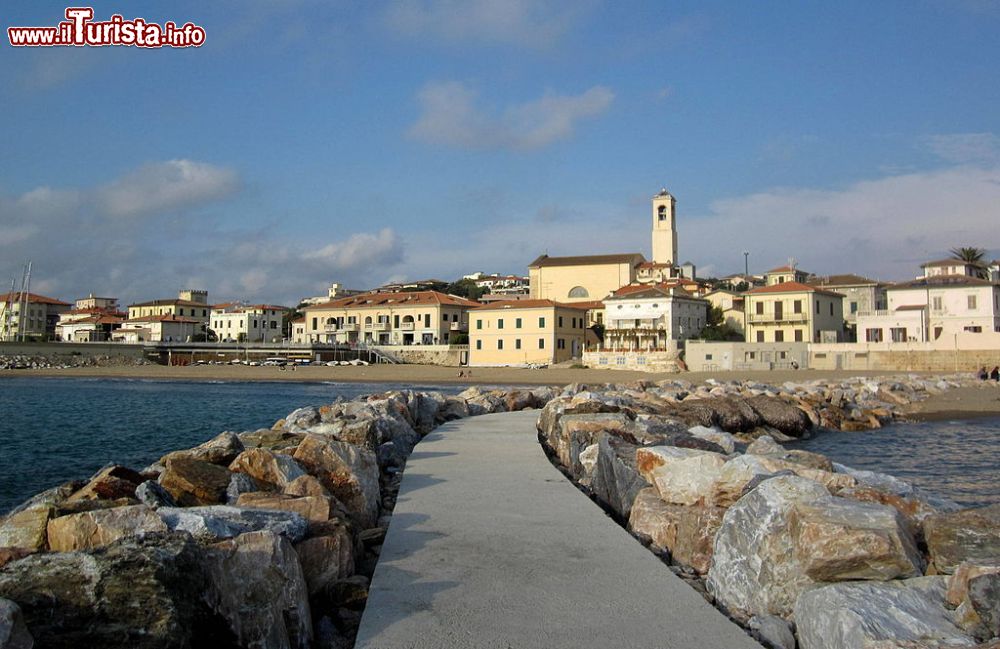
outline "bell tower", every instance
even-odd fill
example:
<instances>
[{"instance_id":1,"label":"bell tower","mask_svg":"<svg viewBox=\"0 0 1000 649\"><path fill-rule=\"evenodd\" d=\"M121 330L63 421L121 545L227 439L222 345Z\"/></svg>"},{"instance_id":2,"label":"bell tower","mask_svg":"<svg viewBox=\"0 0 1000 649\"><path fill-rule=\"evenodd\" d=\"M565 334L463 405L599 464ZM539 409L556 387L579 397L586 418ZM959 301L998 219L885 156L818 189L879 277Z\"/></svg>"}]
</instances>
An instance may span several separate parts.
<instances>
[{"instance_id":1,"label":"bell tower","mask_svg":"<svg viewBox=\"0 0 1000 649\"><path fill-rule=\"evenodd\" d=\"M656 263L676 265L678 260L677 251L677 236L675 214L675 206L676 200L665 188L652 198L652 261Z\"/></svg>"}]
</instances>

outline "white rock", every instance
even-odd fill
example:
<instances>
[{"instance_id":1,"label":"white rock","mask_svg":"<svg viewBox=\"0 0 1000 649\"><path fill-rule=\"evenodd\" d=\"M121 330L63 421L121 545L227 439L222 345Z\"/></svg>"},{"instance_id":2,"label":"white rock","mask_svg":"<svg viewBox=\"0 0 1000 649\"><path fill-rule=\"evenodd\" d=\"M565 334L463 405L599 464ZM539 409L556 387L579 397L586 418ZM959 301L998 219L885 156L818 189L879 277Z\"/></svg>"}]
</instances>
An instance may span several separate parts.
<instances>
[{"instance_id":1,"label":"white rock","mask_svg":"<svg viewBox=\"0 0 1000 649\"><path fill-rule=\"evenodd\" d=\"M293 543L305 537L307 529L307 522L305 518L294 512L245 508L220 505L184 508L161 507L157 513L171 531L178 530L188 532L200 540L211 542L235 537L245 533L264 530L287 536Z\"/></svg>"},{"instance_id":2,"label":"white rock","mask_svg":"<svg viewBox=\"0 0 1000 649\"><path fill-rule=\"evenodd\" d=\"M714 452L670 446L640 447L636 452L636 463L640 475L654 486L665 502L682 505L695 505L704 504L711 500L713 486L726 460L725 456Z\"/></svg>"}]
</instances>

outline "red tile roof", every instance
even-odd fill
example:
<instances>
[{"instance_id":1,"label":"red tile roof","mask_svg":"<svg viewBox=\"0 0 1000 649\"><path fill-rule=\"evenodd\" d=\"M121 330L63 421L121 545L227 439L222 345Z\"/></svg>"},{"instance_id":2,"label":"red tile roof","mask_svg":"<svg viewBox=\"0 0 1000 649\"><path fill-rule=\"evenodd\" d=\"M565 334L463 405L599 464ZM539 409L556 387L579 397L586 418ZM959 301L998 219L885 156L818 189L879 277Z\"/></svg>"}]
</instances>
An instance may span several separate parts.
<instances>
[{"instance_id":1,"label":"red tile roof","mask_svg":"<svg viewBox=\"0 0 1000 649\"><path fill-rule=\"evenodd\" d=\"M187 323L200 324L201 321L189 318L177 316L173 314L165 314L163 315L147 316L128 319L128 323L143 322L164 322Z\"/></svg>"},{"instance_id":2,"label":"red tile roof","mask_svg":"<svg viewBox=\"0 0 1000 649\"><path fill-rule=\"evenodd\" d=\"M430 305L455 306L471 308L478 307L479 303L463 298L434 291L416 291L412 292L374 293L368 293L342 298L319 304L307 306L303 311L337 308L377 308L389 306L407 306Z\"/></svg>"},{"instance_id":3,"label":"red tile roof","mask_svg":"<svg viewBox=\"0 0 1000 649\"><path fill-rule=\"evenodd\" d=\"M534 268L560 266L591 265L630 264L634 266L641 263L645 262L645 258L639 253L627 253L623 254L595 255L581 256L551 257L543 254L529 264L529 268Z\"/></svg>"},{"instance_id":4,"label":"red tile roof","mask_svg":"<svg viewBox=\"0 0 1000 649\"><path fill-rule=\"evenodd\" d=\"M590 303L561 303L546 299L538 299L532 300L521 300L501 301L477 307L475 311L496 310L527 309L536 308L568 308L587 311L590 307L586 305Z\"/></svg>"},{"instance_id":5,"label":"red tile roof","mask_svg":"<svg viewBox=\"0 0 1000 649\"><path fill-rule=\"evenodd\" d=\"M843 298L842 294L822 289L809 285L798 282L789 281L774 285L759 287L748 291L748 294L778 293L801 292L813 292Z\"/></svg>"},{"instance_id":6,"label":"red tile roof","mask_svg":"<svg viewBox=\"0 0 1000 649\"><path fill-rule=\"evenodd\" d=\"M57 306L70 306L70 303L64 302L54 298L32 293L27 293L27 302L35 304L45 304ZM6 302L9 300L16 302L20 299L21 292L16 292L0 294L0 302Z\"/></svg>"}]
</instances>

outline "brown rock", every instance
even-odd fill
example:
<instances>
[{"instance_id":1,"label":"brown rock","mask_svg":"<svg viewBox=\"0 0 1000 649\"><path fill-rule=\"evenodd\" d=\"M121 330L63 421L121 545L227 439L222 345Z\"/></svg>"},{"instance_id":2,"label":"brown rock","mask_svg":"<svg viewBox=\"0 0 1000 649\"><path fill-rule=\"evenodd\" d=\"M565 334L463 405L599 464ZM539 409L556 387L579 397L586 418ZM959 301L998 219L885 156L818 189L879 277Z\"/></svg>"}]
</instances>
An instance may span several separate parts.
<instances>
[{"instance_id":1,"label":"brown rock","mask_svg":"<svg viewBox=\"0 0 1000 649\"><path fill-rule=\"evenodd\" d=\"M47 525L53 511L51 507L40 506L35 508L30 508L4 517L0 523L0 547L7 548L16 548L32 552L36 552L46 548L46 533Z\"/></svg>"},{"instance_id":2,"label":"brown rock","mask_svg":"<svg viewBox=\"0 0 1000 649\"><path fill-rule=\"evenodd\" d=\"M4 566L13 561L16 561L32 554L27 550L22 548L6 547L0 547L0 570Z\"/></svg>"},{"instance_id":3,"label":"brown rock","mask_svg":"<svg viewBox=\"0 0 1000 649\"><path fill-rule=\"evenodd\" d=\"M238 498L237 506L250 508L289 511L298 513L310 522L321 522L329 520L336 511L335 507L336 501L327 496L309 496L299 497L282 494L274 494L262 492L242 493Z\"/></svg>"},{"instance_id":4,"label":"brown rock","mask_svg":"<svg viewBox=\"0 0 1000 649\"><path fill-rule=\"evenodd\" d=\"M632 507L629 522L629 530L648 537L658 546L669 550L674 561L681 565L692 568L700 574L706 574L711 564L714 539L724 516L725 508L708 506L689 506L672 505L661 500L653 487L640 490Z\"/></svg>"},{"instance_id":5,"label":"brown rock","mask_svg":"<svg viewBox=\"0 0 1000 649\"><path fill-rule=\"evenodd\" d=\"M328 524L324 526L324 535L312 537L296 544L295 549L304 573L310 595L320 591L331 583L354 574L355 563L352 539L348 527L343 524L338 525Z\"/></svg>"},{"instance_id":6,"label":"brown rock","mask_svg":"<svg viewBox=\"0 0 1000 649\"><path fill-rule=\"evenodd\" d=\"M144 481L141 475L130 469L120 466L111 466L102 470L96 475L82 488L74 493L68 498L67 502L87 500L114 500L134 497L136 487Z\"/></svg>"},{"instance_id":7,"label":"brown rock","mask_svg":"<svg viewBox=\"0 0 1000 649\"><path fill-rule=\"evenodd\" d=\"M191 459L226 466L232 462L245 448L243 443L237 434L232 432L224 432L211 440L191 449L172 452L162 457L160 462L165 466L171 459Z\"/></svg>"},{"instance_id":8,"label":"brown rock","mask_svg":"<svg viewBox=\"0 0 1000 649\"><path fill-rule=\"evenodd\" d=\"M937 514L927 517L924 522L924 532L931 564L938 574L951 574L962 562L987 563L995 561L1000 555L1000 503L986 507L969 509L957 512Z\"/></svg>"},{"instance_id":9,"label":"brown rock","mask_svg":"<svg viewBox=\"0 0 1000 649\"><path fill-rule=\"evenodd\" d=\"M316 477L307 474L294 479L285 488L283 493L294 496L330 496L328 491Z\"/></svg>"},{"instance_id":10,"label":"brown rock","mask_svg":"<svg viewBox=\"0 0 1000 649\"><path fill-rule=\"evenodd\" d=\"M167 526L153 510L143 505L97 510L51 519L48 523L48 541L50 549L57 552L68 552L80 550L88 550L107 545L120 538L140 535L155 532L167 532Z\"/></svg>"},{"instance_id":11,"label":"brown rock","mask_svg":"<svg viewBox=\"0 0 1000 649\"><path fill-rule=\"evenodd\" d=\"M160 485L169 492L179 506L194 506L224 503L231 476L231 472L225 468L204 461L182 458L170 460L159 478Z\"/></svg>"},{"instance_id":12,"label":"brown rock","mask_svg":"<svg viewBox=\"0 0 1000 649\"><path fill-rule=\"evenodd\" d=\"M980 640L984 640L1000 635L1000 558L995 562L988 565L965 563L959 565L952 576L948 577L947 603L956 609L955 613L956 623L969 633Z\"/></svg>"},{"instance_id":13,"label":"brown rock","mask_svg":"<svg viewBox=\"0 0 1000 649\"><path fill-rule=\"evenodd\" d=\"M310 434L300 443L294 457L309 473L318 479L329 492L343 504L363 528L373 526L377 518L381 498L377 458L371 450Z\"/></svg>"},{"instance_id":14,"label":"brown rock","mask_svg":"<svg viewBox=\"0 0 1000 649\"><path fill-rule=\"evenodd\" d=\"M233 472L245 473L259 482L279 490L284 489L289 482L305 474L301 467L288 455L279 454L263 448L253 448L244 451L237 456L229 466L229 470Z\"/></svg>"}]
</instances>

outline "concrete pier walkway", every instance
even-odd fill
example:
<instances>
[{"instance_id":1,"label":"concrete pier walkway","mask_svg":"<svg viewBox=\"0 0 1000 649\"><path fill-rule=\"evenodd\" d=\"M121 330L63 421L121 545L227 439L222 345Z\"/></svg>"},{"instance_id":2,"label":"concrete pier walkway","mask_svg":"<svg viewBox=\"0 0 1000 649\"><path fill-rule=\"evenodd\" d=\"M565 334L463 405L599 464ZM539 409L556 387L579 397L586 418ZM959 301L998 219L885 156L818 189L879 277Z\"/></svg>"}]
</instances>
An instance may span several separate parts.
<instances>
[{"instance_id":1,"label":"concrete pier walkway","mask_svg":"<svg viewBox=\"0 0 1000 649\"><path fill-rule=\"evenodd\" d=\"M761 649L759 645L710 605L585 496L548 462L537 440L535 426L538 410L476 417L443 425L421 441L408 461L397 504L374 578L356 645L359 649L522 648L553 648Z\"/></svg>"}]
</instances>

